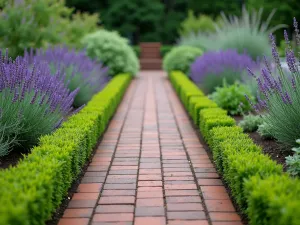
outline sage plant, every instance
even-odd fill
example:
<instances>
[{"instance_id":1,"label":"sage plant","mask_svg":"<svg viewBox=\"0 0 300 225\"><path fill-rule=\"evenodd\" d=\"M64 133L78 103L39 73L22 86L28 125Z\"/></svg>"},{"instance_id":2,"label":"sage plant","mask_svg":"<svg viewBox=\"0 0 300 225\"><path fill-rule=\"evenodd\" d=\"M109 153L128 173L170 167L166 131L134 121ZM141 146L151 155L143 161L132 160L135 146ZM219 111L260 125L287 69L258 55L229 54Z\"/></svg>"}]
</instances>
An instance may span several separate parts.
<instances>
[{"instance_id":1,"label":"sage plant","mask_svg":"<svg viewBox=\"0 0 300 225\"><path fill-rule=\"evenodd\" d=\"M286 61L289 69L289 73L282 69L277 48L275 42L275 37L271 34L269 35L272 45L272 52L273 60L277 67L277 75L270 69L270 65L266 59L264 68L262 68L260 76L255 76L251 69L248 69L250 74L255 77L258 84L259 90L263 97L259 99L257 104L252 103L253 107L257 112L266 114L263 118L264 122L268 125L270 134L280 142L288 146L293 146L295 142L299 137L300 129L300 79L299 62L300 54L299 52L295 54L292 48L286 31L284 31L285 42L287 46L285 50L286 56ZM300 37L297 20L294 17L294 24L297 46L300 46Z\"/></svg>"},{"instance_id":2,"label":"sage plant","mask_svg":"<svg viewBox=\"0 0 300 225\"><path fill-rule=\"evenodd\" d=\"M63 75L58 71L56 76L51 75L49 66L46 63L34 62L31 67L24 58L19 57L14 61L8 58L8 52L4 57L0 51L0 156L6 155L12 150L29 150L33 145L37 144L38 140L41 135L49 134L60 124L65 116L71 112L74 98L78 92L78 88L71 92L65 86L62 79Z\"/></svg>"},{"instance_id":3,"label":"sage plant","mask_svg":"<svg viewBox=\"0 0 300 225\"><path fill-rule=\"evenodd\" d=\"M85 51L77 51L74 49L70 50L66 47L55 46L57 47L51 47L46 50L38 49L35 54L32 49L24 54L25 59L32 63L33 60L38 61L45 61L50 65L51 71L53 75L57 75L56 71L59 70L60 71L59 75L64 77L64 82L67 87L72 91L79 87L79 91L75 98L73 105L76 107L79 107L85 104L91 99L94 94L98 92L104 87L108 80L108 68L102 66L102 64L91 59L85 54Z\"/></svg>"}]
</instances>

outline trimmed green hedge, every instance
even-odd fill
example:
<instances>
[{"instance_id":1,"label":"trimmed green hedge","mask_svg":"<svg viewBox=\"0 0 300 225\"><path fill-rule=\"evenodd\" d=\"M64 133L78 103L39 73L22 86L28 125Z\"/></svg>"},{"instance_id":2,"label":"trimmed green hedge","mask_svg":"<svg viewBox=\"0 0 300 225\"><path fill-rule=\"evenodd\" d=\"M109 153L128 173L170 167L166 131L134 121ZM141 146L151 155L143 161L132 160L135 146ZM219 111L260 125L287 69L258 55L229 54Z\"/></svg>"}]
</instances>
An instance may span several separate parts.
<instances>
[{"instance_id":1,"label":"trimmed green hedge","mask_svg":"<svg viewBox=\"0 0 300 225\"><path fill-rule=\"evenodd\" d=\"M193 120L199 127L204 138L209 145L213 153L213 157L218 171L222 174L224 179L230 188L233 197L240 207L243 212L249 217L250 224L257 225L296 225L300 224L300 180L291 178L284 173L282 167L272 160L266 155L262 153L261 147L257 146L247 134L244 134L242 128L235 125L235 120L229 116L225 110L218 108L214 102L201 94L183 98L182 96L189 96L190 86L196 94L193 82L180 72L171 72L170 79L176 91ZM199 89L198 93L202 93Z\"/></svg>"},{"instance_id":2,"label":"trimmed green hedge","mask_svg":"<svg viewBox=\"0 0 300 225\"><path fill-rule=\"evenodd\" d=\"M58 129L52 134L42 137L40 141L40 145L32 149L32 153L27 156L15 167L0 172L0 225L38 225L45 224L46 220L50 219L52 214L60 204L71 185L81 171L81 168L85 163L89 157L100 136L104 131L110 119L113 115L131 79L130 75L124 74L114 77L102 91L93 97L91 101L79 112L71 117Z\"/></svg>"}]
</instances>

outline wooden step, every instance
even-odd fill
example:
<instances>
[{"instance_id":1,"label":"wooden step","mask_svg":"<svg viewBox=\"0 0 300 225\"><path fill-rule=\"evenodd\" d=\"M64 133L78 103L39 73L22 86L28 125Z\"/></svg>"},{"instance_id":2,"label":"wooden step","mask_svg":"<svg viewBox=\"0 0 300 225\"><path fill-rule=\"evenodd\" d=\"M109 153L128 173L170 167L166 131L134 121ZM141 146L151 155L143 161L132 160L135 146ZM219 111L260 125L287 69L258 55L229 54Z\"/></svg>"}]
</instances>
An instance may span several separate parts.
<instances>
[{"instance_id":1,"label":"wooden step","mask_svg":"<svg viewBox=\"0 0 300 225\"><path fill-rule=\"evenodd\" d=\"M160 59L140 59L140 66L142 70L161 70L162 68L162 60Z\"/></svg>"}]
</instances>

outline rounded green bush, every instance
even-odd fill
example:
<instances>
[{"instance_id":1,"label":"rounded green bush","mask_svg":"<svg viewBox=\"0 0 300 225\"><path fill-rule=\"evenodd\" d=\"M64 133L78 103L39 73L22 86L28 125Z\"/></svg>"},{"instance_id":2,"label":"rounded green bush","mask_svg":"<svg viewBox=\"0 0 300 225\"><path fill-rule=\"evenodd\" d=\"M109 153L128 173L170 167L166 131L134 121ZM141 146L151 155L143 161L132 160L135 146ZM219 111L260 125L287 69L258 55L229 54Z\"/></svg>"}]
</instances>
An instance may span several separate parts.
<instances>
[{"instance_id":1,"label":"rounded green bush","mask_svg":"<svg viewBox=\"0 0 300 225\"><path fill-rule=\"evenodd\" d=\"M114 76L120 73L128 73L132 75L136 75L139 70L139 62L137 57L133 49L129 45L127 39L121 37L117 32L113 32L105 30L99 30L99 31L89 34L84 37L82 41L83 45L86 49L88 54L91 58L96 59L100 61L109 68L109 75Z\"/></svg>"},{"instance_id":2,"label":"rounded green bush","mask_svg":"<svg viewBox=\"0 0 300 225\"><path fill-rule=\"evenodd\" d=\"M182 71L184 73L188 75L189 74L190 66L195 60L198 57L202 55L203 51L200 49L195 47L187 46L177 46L179 47L174 47L171 51L167 53L163 60L163 68L168 72L170 72L176 70Z\"/></svg>"}]
</instances>

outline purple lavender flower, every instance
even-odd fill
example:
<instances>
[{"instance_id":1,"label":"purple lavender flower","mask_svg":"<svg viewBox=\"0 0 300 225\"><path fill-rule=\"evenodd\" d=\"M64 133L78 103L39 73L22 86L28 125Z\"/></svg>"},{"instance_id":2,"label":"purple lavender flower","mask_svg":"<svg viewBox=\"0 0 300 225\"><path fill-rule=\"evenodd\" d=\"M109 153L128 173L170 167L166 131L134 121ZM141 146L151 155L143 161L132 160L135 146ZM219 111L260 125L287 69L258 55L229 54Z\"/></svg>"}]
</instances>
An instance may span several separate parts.
<instances>
[{"instance_id":1,"label":"purple lavender flower","mask_svg":"<svg viewBox=\"0 0 300 225\"><path fill-rule=\"evenodd\" d=\"M216 86L221 86L225 78L227 83L231 83L237 80L241 79L241 74L248 69L248 70L257 69L258 67L258 63L252 60L251 57L246 54L240 54L235 50L223 50L225 51L206 52L202 56L198 57L195 61L191 66L190 75L191 79L196 83L202 84L204 89L206 89L208 93L212 92ZM253 73L251 75L255 77Z\"/></svg>"},{"instance_id":2,"label":"purple lavender flower","mask_svg":"<svg viewBox=\"0 0 300 225\"><path fill-rule=\"evenodd\" d=\"M58 77L52 75L49 66L45 63L35 62L32 68L24 58L19 57L14 61L5 56L0 53L0 70L1 74L0 79L0 107L2 111L2 117L0 121L0 126L5 130L0 141L0 149L5 146L11 147L15 145L21 146L28 149L37 143L39 136L50 133L55 127L72 109L74 98L78 92L78 88L71 92L64 85L63 81ZM5 148L3 152L0 151L0 156L8 153L9 149Z\"/></svg>"},{"instance_id":3,"label":"purple lavender flower","mask_svg":"<svg viewBox=\"0 0 300 225\"><path fill-rule=\"evenodd\" d=\"M65 85L72 91L79 86L79 91L74 101L74 106L79 107L82 105L87 103L95 93L99 92L105 85L107 81L108 68L102 66L102 64L91 59L86 55L84 51L76 52L74 49L70 50L65 47L54 47L46 50L38 49L35 56L32 49L24 54L24 58L31 64L35 61L43 61L49 64L53 75L64 81Z\"/></svg>"}]
</instances>

